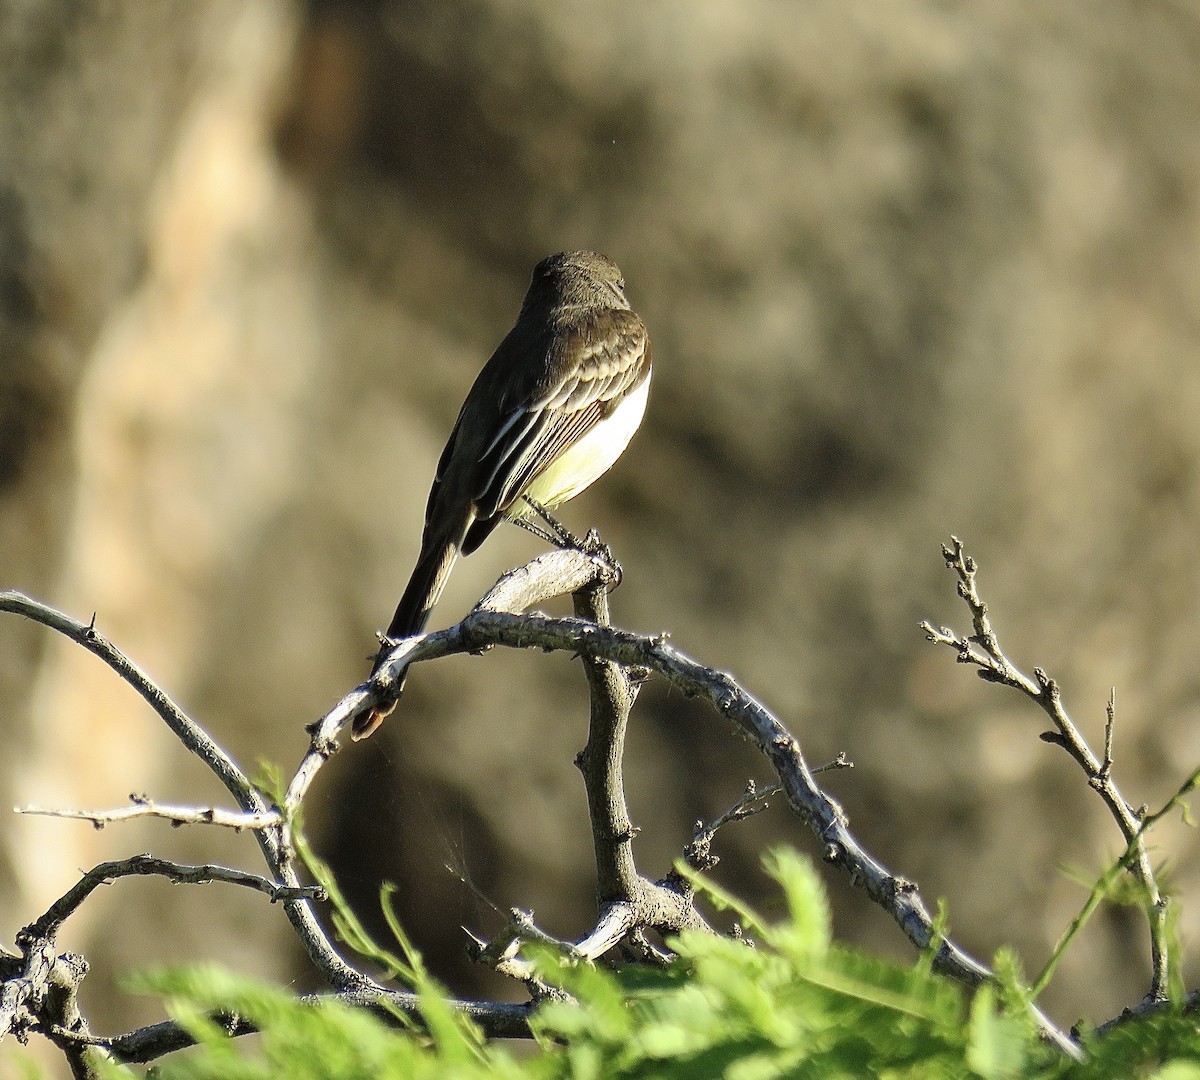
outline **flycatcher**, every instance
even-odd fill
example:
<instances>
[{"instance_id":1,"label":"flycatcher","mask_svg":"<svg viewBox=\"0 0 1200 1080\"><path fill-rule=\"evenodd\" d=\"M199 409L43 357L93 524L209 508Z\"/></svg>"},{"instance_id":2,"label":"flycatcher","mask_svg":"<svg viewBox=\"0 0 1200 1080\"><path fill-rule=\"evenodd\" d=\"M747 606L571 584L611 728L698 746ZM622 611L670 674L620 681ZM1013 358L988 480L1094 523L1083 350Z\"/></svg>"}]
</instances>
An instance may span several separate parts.
<instances>
[{"instance_id":1,"label":"flycatcher","mask_svg":"<svg viewBox=\"0 0 1200 1080\"><path fill-rule=\"evenodd\" d=\"M483 368L467 396L439 462L429 497L418 561L385 635L394 641L423 631L458 556L473 553L502 519L524 519L540 508L552 509L583 491L615 463L641 422L646 405L651 371L651 345L646 327L625 298L623 275L611 260L593 251L552 254L537 264L515 324ZM390 708L366 714L355 722L353 738L364 739L377 728ZM375 661L376 671L389 650L385 644Z\"/></svg>"}]
</instances>

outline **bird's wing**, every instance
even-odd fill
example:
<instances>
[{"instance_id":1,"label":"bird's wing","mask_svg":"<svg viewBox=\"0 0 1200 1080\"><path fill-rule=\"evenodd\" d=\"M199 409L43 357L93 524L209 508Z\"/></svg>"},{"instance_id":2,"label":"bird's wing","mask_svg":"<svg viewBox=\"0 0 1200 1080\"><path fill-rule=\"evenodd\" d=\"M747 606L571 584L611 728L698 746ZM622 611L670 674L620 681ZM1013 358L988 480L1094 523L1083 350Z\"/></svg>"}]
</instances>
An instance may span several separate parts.
<instances>
[{"instance_id":1,"label":"bird's wing","mask_svg":"<svg viewBox=\"0 0 1200 1080\"><path fill-rule=\"evenodd\" d=\"M475 501L477 517L482 520L506 511L550 464L617 408L621 401L649 375L651 353L648 335L639 317L630 310L603 308L556 336L558 354L549 358L548 375L527 398L505 412L497 432L479 459L479 483Z\"/></svg>"}]
</instances>

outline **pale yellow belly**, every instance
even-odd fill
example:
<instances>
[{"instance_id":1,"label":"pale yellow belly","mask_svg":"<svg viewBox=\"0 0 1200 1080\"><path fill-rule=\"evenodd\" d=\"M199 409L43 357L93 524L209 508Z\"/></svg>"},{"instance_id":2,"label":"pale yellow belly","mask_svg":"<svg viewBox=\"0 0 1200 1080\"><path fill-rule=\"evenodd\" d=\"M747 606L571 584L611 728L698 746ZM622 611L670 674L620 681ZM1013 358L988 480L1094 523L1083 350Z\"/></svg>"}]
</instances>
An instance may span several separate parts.
<instances>
[{"instance_id":1,"label":"pale yellow belly","mask_svg":"<svg viewBox=\"0 0 1200 1080\"><path fill-rule=\"evenodd\" d=\"M524 494L544 507L553 508L576 496L607 471L624 451L641 422L646 407L650 379L646 378L638 389L627 396L614 412L564 453L533 481ZM509 517L526 517L531 511L529 504L519 497L508 511Z\"/></svg>"}]
</instances>

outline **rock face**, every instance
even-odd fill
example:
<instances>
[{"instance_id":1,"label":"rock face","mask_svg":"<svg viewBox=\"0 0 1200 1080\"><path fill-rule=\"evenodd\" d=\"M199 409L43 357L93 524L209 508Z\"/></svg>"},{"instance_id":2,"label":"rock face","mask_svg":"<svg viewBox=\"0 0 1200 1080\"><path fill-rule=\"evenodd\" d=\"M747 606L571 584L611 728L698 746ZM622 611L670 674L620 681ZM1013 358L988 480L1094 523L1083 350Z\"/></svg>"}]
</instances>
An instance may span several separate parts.
<instances>
[{"instance_id":1,"label":"rock face","mask_svg":"<svg viewBox=\"0 0 1200 1080\"><path fill-rule=\"evenodd\" d=\"M466 388L513 318L533 262L562 247L593 247L614 257L654 338L656 373L647 422L616 469L563 513L572 528L599 527L626 570L613 616L733 673L784 718L813 762L847 752L858 768L828 778L863 842L932 898L945 896L957 939L982 957L1011 941L1035 971L1084 896L1057 868L1064 862L1090 874L1121 847L1114 828L1026 702L974 680L920 638L921 618L967 628L937 546L953 530L982 562L981 587L1011 658L1057 676L1076 718L1099 745L1108 687L1118 687L1117 774L1130 801L1158 806L1200 757L1194 668L1200 463L1200 19L1171 3L953 8L923 0L868 7L853 4L309 3L72 6L45 0L0 19L0 579L97 622L242 760L298 761L305 724L358 681L412 565L433 466ZM461 991L490 988L461 958L461 925L489 928L488 907L441 868L449 862L498 906L523 905L564 936L584 930L593 899L584 802L571 762L587 728L583 673L561 658L496 654L418 669L382 734L336 758L308 806L312 832L367 913L384 878L400 882L404 913L444 978ZM127 690L90 658L9 617L0 620L0 803L117 806L129 791L222 804L222 795ZM626 770L644 870L664 873L697 819L720 813L764 767L715 718L651 684L637 704ZM123 883L91 907L95 958L136 964L213 955L278 974L289 964L284 922L255 899ZM248 838L12 819L0 823L0 907L5 938L70 884L75 867L134 851L254 862ZM1068 960L1046 1003L1064 1017L1110 1015L1146 990L1142 923L1119 910L1102 918ZM448 623L535 543L504 529L458 568L436 618ZM757 850L781 838L812 852L812 840L778 810L724 834L722 873L753 892ZM897 930L835 879L843 935L908 956ZM1190 835L1162 832L1191 934L1200 890ZM100 1027L139 1018L99 1001Z\"/></svg>"}]
</instances>

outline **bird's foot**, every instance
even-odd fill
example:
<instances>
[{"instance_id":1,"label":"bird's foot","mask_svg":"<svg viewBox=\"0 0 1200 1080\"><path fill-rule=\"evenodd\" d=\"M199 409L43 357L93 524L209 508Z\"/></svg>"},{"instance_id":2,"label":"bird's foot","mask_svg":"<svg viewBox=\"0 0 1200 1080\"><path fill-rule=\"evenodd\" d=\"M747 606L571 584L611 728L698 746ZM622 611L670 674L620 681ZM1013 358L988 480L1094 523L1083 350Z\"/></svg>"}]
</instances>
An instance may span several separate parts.
<instances>
[{"instance_id":1,"label":"bird's foot","mask_svg":"<svg viewBox=\"0 0 1200 1080\"><path fill-rule=\"evenodd\" d=\"M623 568L608 545L602 541L598 532L593 527L578 546L580 550L602 563L610 576L611 580L608 586L609 591L615 589L620 585L623 578Z\"/></svg>"},{"instance_id":2,"label":"bird's foot","mask_svg":"<svg viewBox=\"0 0 1200 1080\"><path fill-rule=\"evenodd\" d=\"M602 541L597 531L593 528L582 538L575 536L541 504L525 495L523 499L536 514L545 522L546 528L524 518L515 518L514 522L545 541L559 548L576 550L596 559L604 565L611 579L609 589L615 589L621 582L623 573L621 566L606 543Z\"/></svg>"}]
</instances>

